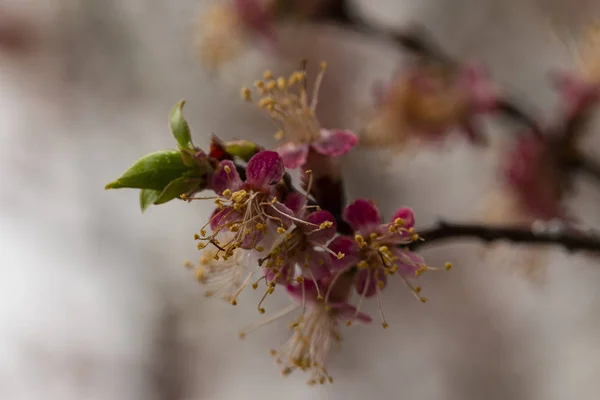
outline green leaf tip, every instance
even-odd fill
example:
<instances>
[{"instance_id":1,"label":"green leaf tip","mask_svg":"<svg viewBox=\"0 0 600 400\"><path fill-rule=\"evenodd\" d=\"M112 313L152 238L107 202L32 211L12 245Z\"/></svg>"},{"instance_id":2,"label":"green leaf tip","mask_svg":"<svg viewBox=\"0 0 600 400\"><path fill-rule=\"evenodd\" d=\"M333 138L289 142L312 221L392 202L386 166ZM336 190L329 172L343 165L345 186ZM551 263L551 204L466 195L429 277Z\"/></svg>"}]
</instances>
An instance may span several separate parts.
<instances>
[{"instance_id":1,"label":"green leaf tip","mask_svg":"<svg viewBox=\"0 0 600 400\"><path fill-rule=\"evenodd\" d=\"M142 189L139 196L140 208L143 213L153 204L160 195L162 191L150 189Z\"/></svg>"},{"instance_id":2,"label":"green leaf tip","mask_svg":"<svg viewBox=\"0 0 600 400\"><path fill-rule=\"evenodd\" d=\"M183 112L182 110L186 102L185 100L181 100L173 107L170 113L169 119L169 123L170 129L177 142L180 149L193 149L193 145L189 125L183 116Z\"/></svg>"},{"instance_id":3,"label":"green leaf tip","mask_svg":"<svg viewBox=\"0 0 600 400\"><path fill-rule=\"evenodd\" d=\"M149 154L139 159L116 180L106 185L105 189L133 188L142 189L149 189L161 191L172 181L180 177L186 172L191 169L184 164L180 151L175 150L164 150Z\"/></svg>"}]
</instances>

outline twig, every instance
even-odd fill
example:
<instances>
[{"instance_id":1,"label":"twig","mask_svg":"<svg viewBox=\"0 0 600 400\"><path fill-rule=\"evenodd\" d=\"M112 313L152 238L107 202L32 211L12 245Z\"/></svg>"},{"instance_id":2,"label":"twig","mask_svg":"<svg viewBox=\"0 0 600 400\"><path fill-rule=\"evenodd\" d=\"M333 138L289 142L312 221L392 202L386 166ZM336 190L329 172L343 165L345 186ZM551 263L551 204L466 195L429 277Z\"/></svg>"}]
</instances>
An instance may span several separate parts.
<instances>
[{"instance_id":1,"label":"twig","mask_svg":"<svg viewBox=\"0 0 600 400\"><path fill-rule=\"evenodd\" d=\"M559 232L535 232L527 228L510 226L489 226L474 224L462 224L443 222L439 222L436 227L425 229L420 231L419 236L424 240L415 242L408 246L413 250L425 245L439 243L440 241L462 239L468 238L475 239L488 243L496 241L505 241L519 244L536 245L555 245L565 248L568 252L583 251L600 252L600 238L588 235L563 231Z\"/></svg>"}]
</instances>

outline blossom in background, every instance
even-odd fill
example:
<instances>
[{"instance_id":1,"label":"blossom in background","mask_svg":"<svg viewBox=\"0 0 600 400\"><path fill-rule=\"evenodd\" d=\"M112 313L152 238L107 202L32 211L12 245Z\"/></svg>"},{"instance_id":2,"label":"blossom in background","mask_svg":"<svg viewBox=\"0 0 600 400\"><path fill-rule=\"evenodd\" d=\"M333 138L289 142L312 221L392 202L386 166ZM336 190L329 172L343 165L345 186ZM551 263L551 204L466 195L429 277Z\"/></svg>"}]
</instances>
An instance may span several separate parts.
<instances>
[{"instance_id":1,"label":"blossom in background","mask_svg":"<svg viewBox=\"0 0 600 400\"><path fill-rule=\"evenodd\" d=\"M368 143L374 144L403 143L411 137L428 140L441 140L449 130L459 127L472 143L480 143L483 139L475 129L475 117L494 111L498 101L498 92L482 68L470 65L466 65L456 69L443 65L418 65L400 73L388 88L376 86L377 113L366 129L365 138Z\"/></svg>"},{"instance_id":2,"label":"blossom in background","mask_svg":"<svg viewBox=\"0 0 600 400\"><path fill-rule=\"evenodd\" d=\"M386 287L388 276L397 274L411 290L419 300L425 303L426 299L420 296L421 287L412 285L408 280L419 275L430 268L426 265L421 257L410 251L399 246L408 244L420 239L414 230L414 215L411 209L404 207L397 210L392 217L389 223L382 224L380 215L378 210L372 202L362 199L357 199L345 209L343 218L352 228L355 233L355 237L345 236L339 236L330 243L329 248L334 254L342 253L344 257L332 257L332 270L342 274L354 267L358 268L354 286L362 299L377 296L384 328L388 327L381 305L381 291ZM328 293L325 300L329 299Z\"/></svg>"},{"instance_id":3,"label":"blossom in background","mask_svg":"<svg viewBox=\"0 0 600 400\"><path fill-rule=\"evenodd\" d=\"M565 217L565 212L562 203L564 196L565 188L564 175L552 153L552 149L544 139L534 135L528 135L519 139L508 155L505 179L510 189L516 197L522 210L536 219L547 220Z\"/></svg>"},{"instance_id":4,"label":"blossom in background","mask_svg":"<svg viewBox=\"0 0 600 400\"><path fill-rule=\"evenodd\" d=\"M316 116L316 109L319 91L326 67L326 63L321 63L320 72L316 79L310 100L307 91L306 70L293 72L288 79L281 77L275 78L271 72L267 71L264 75L265 81L255 81L255 87L259 94L259 98L256 103L280 129L275 136L277 140L284 140L283 144L278 147L277 151L282 157L286 168L294 169L305 165L310 150L320 154L331 157L336 157L346 154L358 141L358 136L349 130L329 129L322 128ZM252 102L251 89L245 88L241 90L243 98Z\"/></svg>"},{"instance_id":5,"label":"blossom in background","mask_svg":"<svg viewBox=\"0 0 600 400\"><path fill-rule=\"evenodd\" d=\"M255 35L261 37L269 44L273 44L276 40L273 23L273 0L231 0L215 4L200 15L197 24L197 47L203 62L209 69L214 69L233 59L242 51L249 35Z\"/></svg>"},{"instance_id":6,"label":"blossom in background","mask_svg":"<svg viewBox=\"0 0 600 400\"><path fill-rule=\"evenodd\" d=\"M282 365L282 374L287 375L298 369L311 373L309 384L321 384L334 381L326 369L327 358L332 347L340 343L341 337L338 331L341 322L348 321L371 322L371 317L361 312L348 302L351 293L353 274L345 274L334 281L330 276L324 277L315 282L304 279L300 277L292 284L287 285L286 289L288 293L296 303L267 319L240 332L240 338L265 325L280 319L300 309L300 314L289 327L293 332L287 343L278 350L272 349L271 353L276 359L276 363ZM319 294L324 290L330 292L330 301L325 303Z\"/></svg>"}]
</instances>

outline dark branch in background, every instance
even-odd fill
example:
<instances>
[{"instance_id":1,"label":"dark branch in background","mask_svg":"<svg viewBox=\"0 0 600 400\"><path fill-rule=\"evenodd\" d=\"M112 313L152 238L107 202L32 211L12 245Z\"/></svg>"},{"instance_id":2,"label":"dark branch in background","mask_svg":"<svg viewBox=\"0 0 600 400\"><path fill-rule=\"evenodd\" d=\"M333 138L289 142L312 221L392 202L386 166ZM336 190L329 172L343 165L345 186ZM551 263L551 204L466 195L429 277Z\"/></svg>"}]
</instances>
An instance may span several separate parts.
<instances>
[{"instance_id":1,"label":"dark branch in background","mask_svg":"<svg viewBox=\"0 0 600 400\"><path fill-rule=\"evenodd\" d=\"M436 227L422 230L418 232L423 241L414 242L408 246L413 250L429 244L438 244L442 241L469 238L489 243L496 241L505 241L517 244L538 245L554 245L562 247L571 252L578 251L584 251L600 252L600 238L588 235L577 233L572 233L563 231L556 233L545 232L539 233L525 228L508 226L488 226L473 224L463 224L443 222L439 222Z\"/></svg>"}]
</instances>

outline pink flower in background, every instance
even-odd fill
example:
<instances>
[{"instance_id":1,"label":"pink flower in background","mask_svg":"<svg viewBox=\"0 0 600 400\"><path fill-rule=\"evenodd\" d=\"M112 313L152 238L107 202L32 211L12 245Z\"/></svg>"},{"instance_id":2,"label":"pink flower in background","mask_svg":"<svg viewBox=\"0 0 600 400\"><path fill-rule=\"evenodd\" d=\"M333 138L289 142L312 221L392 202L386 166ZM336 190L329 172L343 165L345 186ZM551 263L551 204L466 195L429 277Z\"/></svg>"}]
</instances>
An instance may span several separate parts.
<instances>
[{"instance_id":1,"label":"pink flower in background","mask_svg":"<svg viewBox=\"0 0 600 400\"><path fill-rule=\"evenodd\" d=\"M321 127L316 115L316 109L319 89L327 66L322 62L320 72L316 79L315 85L310 101L306 88L306 71L302 70L292 73L289 78L279 77L275 79L271 72L267 71L264 75L265 81L257 81L255 85L260 97L257 103L275 123L280 129L275 136L279 140L286 141L276 149L281 156L286 168L293 169L303 166L306 162L310 150L329 157L338 157L345 154L358 143L358 136L350 130L338 129L325 129ZM243 89L243 96L246 100L252 101L250 89Z\"/></svg>"},{"instance_id":2,"label":"pink flower in background","mask_svg":"<svg viewBox=\"0 0 600 400\"><path fill-rule=\"evenodd\" d=\"M564 190L563 183L563 175L553 156L546 140L536 136L531 135L523 137L517 141L513 150L509 153L506 172L506 181L518 198L523 209L534 217L545 220L564 217L564 209L562 203Z\"/></svg>"},{"instance_id":3,"label":"pink flower in background","mask_svg":"<svg viewBox=\"0 0 600 400\"><path fill-rule=\"evenodd\" d=\"M379 110L376 122L366 134L372 137L378 137L377 142L393 142L396 136L421 138L427 140L442 140L448 131L458 126L472 143L482 143L484 139L476 130L475 117L492 112L498 107L498 90L491 82L483 68L471 65L462 66L456 72L445 66L420 66L410 67L408 71L400 71L397 77L388 88L378 83L374 87L374 97Z\"/></svg>"},{"instance_id":4,"label":"pink flower in background","mask_svg":"<svg viewBox=\"0 0 600 400\"><path fill-rule=\"evenodd\" d=\"M551 78L557 87L566 107L566 113L565 117L567 120L587 110L599 102L600 98L600 83L593 82L585 78L579 77L574 74L564 71L560 71L551 73Z\"/></svg>"}]
</instances>

